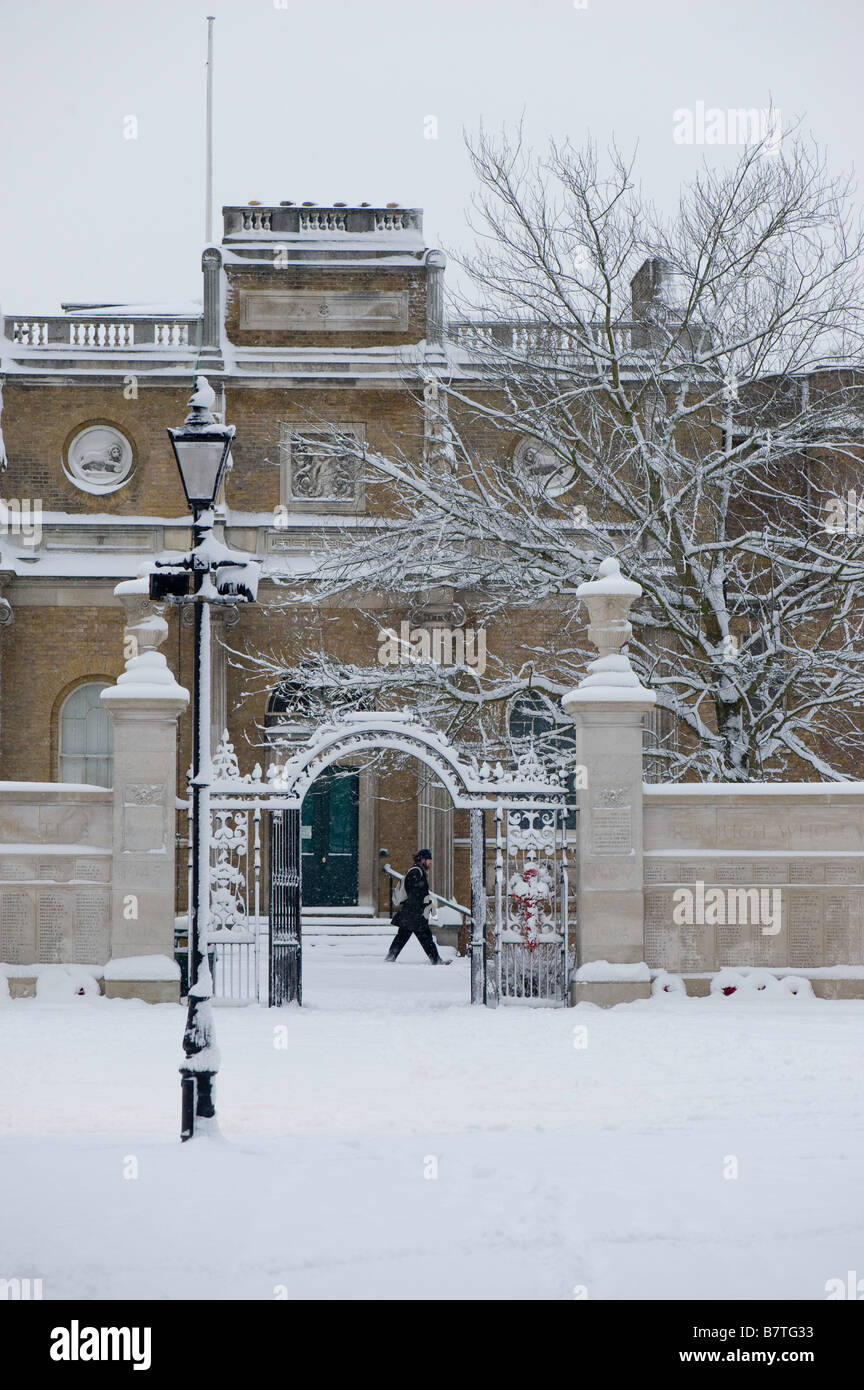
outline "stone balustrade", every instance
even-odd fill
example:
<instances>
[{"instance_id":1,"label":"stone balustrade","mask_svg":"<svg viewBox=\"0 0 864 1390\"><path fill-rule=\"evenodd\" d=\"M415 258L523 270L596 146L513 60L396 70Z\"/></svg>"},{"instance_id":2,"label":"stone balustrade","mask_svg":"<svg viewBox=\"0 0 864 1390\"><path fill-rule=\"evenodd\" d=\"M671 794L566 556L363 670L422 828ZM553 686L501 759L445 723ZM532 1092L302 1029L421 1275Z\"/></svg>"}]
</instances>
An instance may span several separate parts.
<instances>
[{"instance_id":1,"label":"stone balustrade","mask_svg":"<svg viewBox=\"0 0 864 1390\"><path fill-rule=\"evenodd\" d=\"M6 324L6 337L22 347L45 348L61 347L115 349L150 347L186 351L196 346L198 319L191 317L137 317L124 319L62 316L9 318Z\"/></svg>"},{"instance_id":2,"label":"stone balustrade","mask_svg":"<svg viewBox=\"0 0 864 1390\"><path fill-rule=\"evenodd\" d=\"M496 348L521 353L536 351L545 354L584 354L587 349L564 330L550 328L544 325L512 321L457 320L450 323L447 334L457 345L466 348ZM611 327L616 351L622 353L636 350L640 326L628 321L620 321ZM589 324L590 336L598 348L606 346L606 328L602 323Z\"/></svg>"},{"instance_id":3,"label":"stone balustrade","mask_svg":"<svg viewBox=\"0 0 864 1390\"><path fill-rule=\"evenodd\" d=\"M323 235L361 236L378 233L408 234L422 241L422 210L396 207L321 205L292 205L263 206L252 204L223 208L225 242L244 241L251 238L272 239L307 236L311 239Z\"/></svg>"}]
</instances>

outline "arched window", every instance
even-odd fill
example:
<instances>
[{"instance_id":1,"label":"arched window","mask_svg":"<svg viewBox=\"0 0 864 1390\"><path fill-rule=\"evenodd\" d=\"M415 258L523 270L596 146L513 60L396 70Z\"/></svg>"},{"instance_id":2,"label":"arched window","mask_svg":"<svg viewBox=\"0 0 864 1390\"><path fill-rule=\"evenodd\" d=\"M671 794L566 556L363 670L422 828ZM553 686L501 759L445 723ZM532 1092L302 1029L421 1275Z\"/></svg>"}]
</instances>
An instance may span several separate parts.
<instances>
[{"instance_id":1,"label":"arched window","mask_svg":"<svg viewBox=\"0 0 864 1390\"><path fill-rule=\"evenodd\" d=\"M536 690L527 690L520 693L513 702L509 716L509 732L511 747L517 755L532 745L539 754L548 754L555 746L557 741L552 736L556 727L548 699Z\"/></svg>"},{"instance_id":2,"label":"arched window","mask_svg":"<svg viewBox=\"0 0 864 1390\"><path fill-rule=\"evenodd\" d=\"M113 767L113 728L110 716L100 700L100 692L106 688L107 682L93 682L77 687L64 701L60 711L59 728L60 781L108 787L112 785Z\"/></svg>"},{"instance_id":3,"label":"arched window","mask_svg":"<svg viewBox=\"0 0 864 1390\"><path fill-rule=\"evenodd\" d=\"M372 695L351 688L350 683L340 684L332 673L310 668L301 680L281 680L269 695L265 718L265 728L278 727L283 734L307 737L313 732L314 726L346 711L372 709L374 702Z\"/></svg>"},{"instance_id":4,"label":"arched window","mask_svg":"<svg viewBox=\"0 0 864 1390\"><path fill-rule=\"evenodd\" d=\"M311 696L306 687L299 682L285 682L280 683L269 696L265 718L267 726L304 720L311 717L313 708Z\"/></svg>"}]
</instances>

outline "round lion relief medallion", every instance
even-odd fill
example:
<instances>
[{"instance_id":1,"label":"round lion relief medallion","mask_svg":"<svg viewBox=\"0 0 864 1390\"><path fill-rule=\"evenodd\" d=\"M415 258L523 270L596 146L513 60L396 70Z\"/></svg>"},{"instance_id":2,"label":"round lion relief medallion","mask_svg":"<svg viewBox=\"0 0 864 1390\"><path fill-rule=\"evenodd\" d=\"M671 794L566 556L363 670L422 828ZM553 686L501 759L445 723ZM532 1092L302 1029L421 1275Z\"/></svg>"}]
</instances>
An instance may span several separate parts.
<instances>
[{"instance_id":1,"label":"round lion relief medallion","mask_svg":"<svg viewBox=\"0 0 864 1390\"><path fill-rule=\"evenodd\" d=\"M532 486L546 495L554 498L562 495L572 487L576 476L576 469L550 449L532 439L524 439L517 445L514 455L514 464Z\"/></svg>"},{"instance_id":2,"label":"round lion relief medallion","mask_svg":"<svg viewBox=\"0 0 864 1390\"><path fill-rule=\"evenodd\" d=\"M68 446L64 463L64 474L80 489L96 494L113 492L123 486L131 474L134 462L133 448L127 437L116 427L101 424L88 426L77 433Z\"/></svg>"}]
</instances>

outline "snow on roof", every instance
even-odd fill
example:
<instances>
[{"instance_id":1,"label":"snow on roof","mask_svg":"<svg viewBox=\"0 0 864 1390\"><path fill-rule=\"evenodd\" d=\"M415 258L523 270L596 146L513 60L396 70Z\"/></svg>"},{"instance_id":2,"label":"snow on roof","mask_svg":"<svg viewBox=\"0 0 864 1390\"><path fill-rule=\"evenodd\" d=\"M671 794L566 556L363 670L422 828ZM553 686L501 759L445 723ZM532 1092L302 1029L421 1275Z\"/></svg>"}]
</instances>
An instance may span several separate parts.
<instances>
[{"instance_id":1,"label":"snow on roof","mask_svg":"<svg viewBox=\"0 0 864 1390\"><path fill-rule=\"evenodd\" d=\"M43 526L48 524L77 526L86 525L103 526L158 525L191 527L191 516L187 513L176 516L153 515L140 513L118 514L109 514L86 511L73 512L42 510L40 514L40 520Z\"/></svg>"},{"instance_id":2,"label":"snow on roof","mask_svg":"<svg viewBox=\"0 0 864 1390\"><path fill-rule=\"evenodd\" d=\"M370 233L357 238L346 233L328 234L327 239L333 249L337 246L341 254L326 258L320 256L320 242L307 234L299 235L291 233L272 238L274 244L289 247L291 251L306 252L305 256L301 254L294 260L280 258L280 266L299 265L306 267L310 264L307 252L316 251L314 266L345 268L349 263L353 269L365 263L372 267L388 266L422 268L425 245L422 237L407 236L404 240L416 246L416 250L395 251L393 245L394 233ZM236 251L228 244L220 248L224 264L241 267L260 266L273 267L273 255L245 255ZM378 245L386 249L387 254L361 254Z\"/></svg>"},{"instance_id":3,"label":"snow on roof","mask_svg":"<svg viewBox=\"0 0 864 1390\"><path fill-rule=\"evenodd\" d=\"M157 316L198 317L202 311L202 299L182 301L165 301L129 303L81 303L65 302L61 304L62 313L76 317L101 317L109 314L153 317Z\"/></svg>"},{"instance_id":4,"label":"snow on roof","mask_svg":"<svg viewBox=\"0 0 864 1390\"><path fill-rule=\"evenodd\" d=\"M43 578L112 579L116 581L137 577L137 571L141 561L141 552L129 553L120 552L101 554L86 552L53 550L32 560L2 554L2 568L21 579ZM169 552L160 552L160 558L169 556Z\"/></svg>"},{"instance_id":5,"label":"snow on roof","mask_svg":"<svg viewBox=\"0 0 864 1390\"><path fill-rule=\"evenodd\" d=\"M385 362L397 355L404 355L405 359L412 364L421 358L426 345L425 339L411 342L388 345L345 347L337 345L315 346L296 345L284 346L265 346L238 344L230 344L238 361L248 357L281 361L288 355L293 359L313 362L326 361L334 357L344 357L353 363L367 358L375 362Z\"/></svg>"},{"instance_id":6,"label":"snow on roof","mask_svg":"<svg viewBox=\"0 0 864 1390\"><path fill-rule=\"evenodd\" d=\"M141 563L141 552L120 552L108 553L53 550L33 562L20 560L16 557L0 556L0 571L13 574L21 581L51 579L103 580L116 583L137 578ZM308 574L316 565L310 548L306 550L255 557L261 564L261 577ZM176 563L186 551L175 549L156 552L152 558Z\"/></svg>"}]
</instances>

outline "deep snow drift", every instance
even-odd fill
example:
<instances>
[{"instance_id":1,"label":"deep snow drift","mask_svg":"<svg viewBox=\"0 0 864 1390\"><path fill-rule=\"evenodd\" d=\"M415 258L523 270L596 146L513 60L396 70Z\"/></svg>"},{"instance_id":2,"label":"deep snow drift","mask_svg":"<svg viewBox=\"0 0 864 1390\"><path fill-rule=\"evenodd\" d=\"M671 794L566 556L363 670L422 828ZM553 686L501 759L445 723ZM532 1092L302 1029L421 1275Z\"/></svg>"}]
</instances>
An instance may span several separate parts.
<instances>
[{"instance_id":1,"label":"deep snow drift","mask_svg":"<svg viewBox=\"0 0 864 1390\"><path fill-rule=\"evenodd\" d=\"M269 1298L483 1297L521 1300L722 1297L824 1299L826 1282L862 1268L864 1005L785 995L687 1000L673 994L615 1009L469 1008L467 962L432 969L413 940L396 965L383 964L381 940L318 939L306 943L303 1009L218 1008L215 1024L224 1062L216 1086L223 1140L178 1144L182 1009L85 996L0 1002L0 1277L42 1278L44 1297Z\"/></svg>"}]
</instances>

